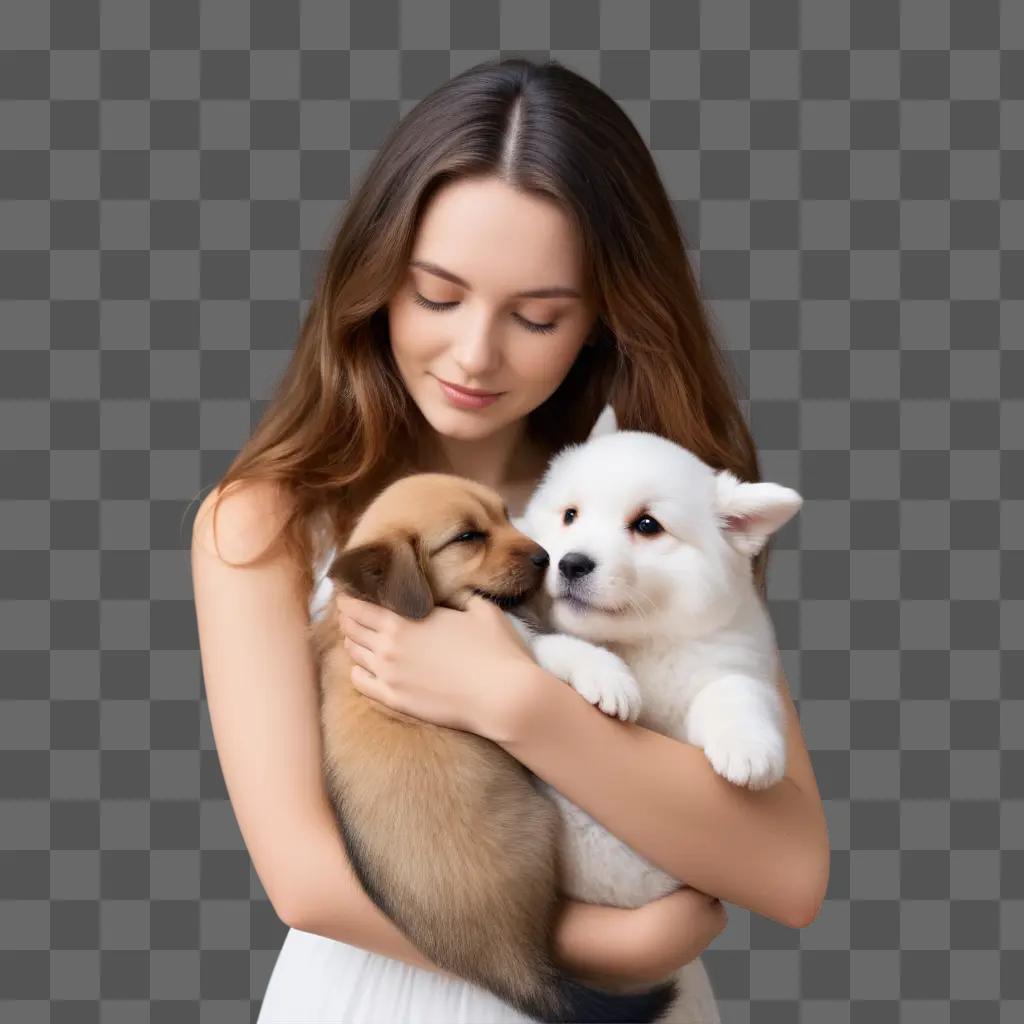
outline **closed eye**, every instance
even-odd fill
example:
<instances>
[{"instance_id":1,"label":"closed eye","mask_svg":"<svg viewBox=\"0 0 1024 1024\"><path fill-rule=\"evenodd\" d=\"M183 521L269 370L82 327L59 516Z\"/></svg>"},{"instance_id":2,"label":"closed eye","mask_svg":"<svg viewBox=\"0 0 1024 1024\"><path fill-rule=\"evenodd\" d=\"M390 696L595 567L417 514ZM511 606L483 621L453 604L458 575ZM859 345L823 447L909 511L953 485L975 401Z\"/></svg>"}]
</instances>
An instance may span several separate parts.
<instances>
[{"instance_id":1,"label":"closed eye","mask_svg":"<svg viewBox=\"0 0 1024 1024\"><path fill-rule=\"evenodd\" d=\"M549 333L555 330L558 325L554 322L543 324L539 324L514 313L514 317L523 327L532 332L539 333ZM457 306L457 302L438 303L427 299L418 292L414 292L414 301L423 307L438 312L448 311Z\"/></svg>"},{"instance_id":2,"label":"closed eye","mask_svg":"<svg viewBox=\"0 0 1024 1024\"><path fill-rule=\"evenodd\" d=\"M454 537L451 543L469 542L486 539L487 534L480 531L468 531Z\"/></svg>"}]
</instances>

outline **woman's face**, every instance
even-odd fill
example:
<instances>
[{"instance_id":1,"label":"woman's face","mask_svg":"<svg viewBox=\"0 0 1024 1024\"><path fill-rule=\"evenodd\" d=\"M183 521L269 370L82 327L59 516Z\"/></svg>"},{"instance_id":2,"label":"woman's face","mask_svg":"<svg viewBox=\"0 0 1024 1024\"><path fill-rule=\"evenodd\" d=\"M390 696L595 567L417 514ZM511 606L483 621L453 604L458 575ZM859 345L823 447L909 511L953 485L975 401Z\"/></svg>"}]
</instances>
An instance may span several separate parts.
<instances>
[{"instance_id":1,"label":"woman's face","mask_svg":"<svg viewBox=\"0 0 1024 1024\"><path fill-rule=\"evenodd\" d=\"M494 178L456 180L438 191L424 212L406 278L387 306L392 353L407 389L428 422L441 435L468 440L483 438L527 415L546 400L564 379L595 323L596 308L583 277L580 245L569 220L552 201L520 193ZM442 386L441 381L501 395L479 409L460 406Z\"/></svg>"}]
</instances>

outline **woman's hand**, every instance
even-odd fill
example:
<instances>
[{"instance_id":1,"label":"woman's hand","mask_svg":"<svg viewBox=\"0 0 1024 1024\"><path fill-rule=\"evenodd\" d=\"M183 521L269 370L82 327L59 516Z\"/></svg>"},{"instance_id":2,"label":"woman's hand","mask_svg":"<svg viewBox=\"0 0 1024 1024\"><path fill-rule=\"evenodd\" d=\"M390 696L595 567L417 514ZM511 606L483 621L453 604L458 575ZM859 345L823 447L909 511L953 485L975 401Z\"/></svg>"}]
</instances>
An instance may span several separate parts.
<instances>
[{"instance_id":1,"label":"woman's hand","mask_svg":"<svg viewBox=\"0 0 1024 1024\"><path fill-rule=\"evenodd\" d=\"M687 885L634 910L562 898L560 902L554 932L554 956L563 968L582 981L607 990L627 992L645 990L665 980L679 968L697 957L723 929L727 920L726 910L719 901Z\"/></svg>"},{"instance_id":2,"label":"woman's hand","mask_svg":"<svg viewBox=\"0 0 1024 1024\"><path fill-rule=\"evenodd\" d=\"M422 620L410 620L386 608L340 593L336 599L346 650L352 660L351 682L358 691L396 710L428 722L472 732L489 738L500 734L508 716L514 714L523 699L528 666L536 665L528 648L504 612L490 600L472 595L464 612L437 606Z\"/></svg>"},{"instance_id":3,"label":"woman's hand","mask_svg":"<svg viewBox=\"0 0 1024 1024\"><path fill-rule=\"evenodd\" d=\"M692 887L685 886L631 911L632 918L628 926L631 931L633 955L636 959L636 975L639 980L656 983L699 956L724 929L729 917L720 900Z\"/></svg>"}]
</instances>

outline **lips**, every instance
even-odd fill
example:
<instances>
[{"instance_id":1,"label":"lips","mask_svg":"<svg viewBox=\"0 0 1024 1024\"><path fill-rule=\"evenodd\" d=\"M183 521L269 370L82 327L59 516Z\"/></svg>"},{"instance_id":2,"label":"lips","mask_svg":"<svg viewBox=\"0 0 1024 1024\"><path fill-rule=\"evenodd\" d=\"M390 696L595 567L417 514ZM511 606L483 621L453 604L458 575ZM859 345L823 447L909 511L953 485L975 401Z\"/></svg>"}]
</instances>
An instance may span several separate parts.
<instances>
[{"instance_id":1,"label":"lips","mask_svg":"<svg viewBox=\"0 0 1024 1024\"><path fill-rule=\"evenodd\" d=\"M441 378L437 378L445 385L461 393L474 397L495 397L503 392L493 392L477 389L471 389L458 385Z\"/></svg>"}]
</instances>

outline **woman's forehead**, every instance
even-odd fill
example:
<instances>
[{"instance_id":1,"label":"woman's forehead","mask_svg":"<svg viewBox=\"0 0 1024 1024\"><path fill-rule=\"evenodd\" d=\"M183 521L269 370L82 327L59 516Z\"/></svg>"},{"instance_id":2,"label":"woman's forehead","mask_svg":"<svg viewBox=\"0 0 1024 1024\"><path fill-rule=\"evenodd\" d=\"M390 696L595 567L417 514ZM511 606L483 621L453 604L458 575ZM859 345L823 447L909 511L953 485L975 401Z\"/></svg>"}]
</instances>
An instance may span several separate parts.
<instances>
[{"instance_id":1,"label":"woman's forehead","mask_svg":"<svg viewBox=\"0 0 1024 1024\"><path fill-rule=\"evenodd\" d=\"M454 272L476 290L497 287L512 292L550 286L579 287L581 248L572 224L556 202L520 192L500 182L484 184L462 180L444 188L434 197L420 222L413 257L438 264Z\"/></svg>"}]
</instances>

